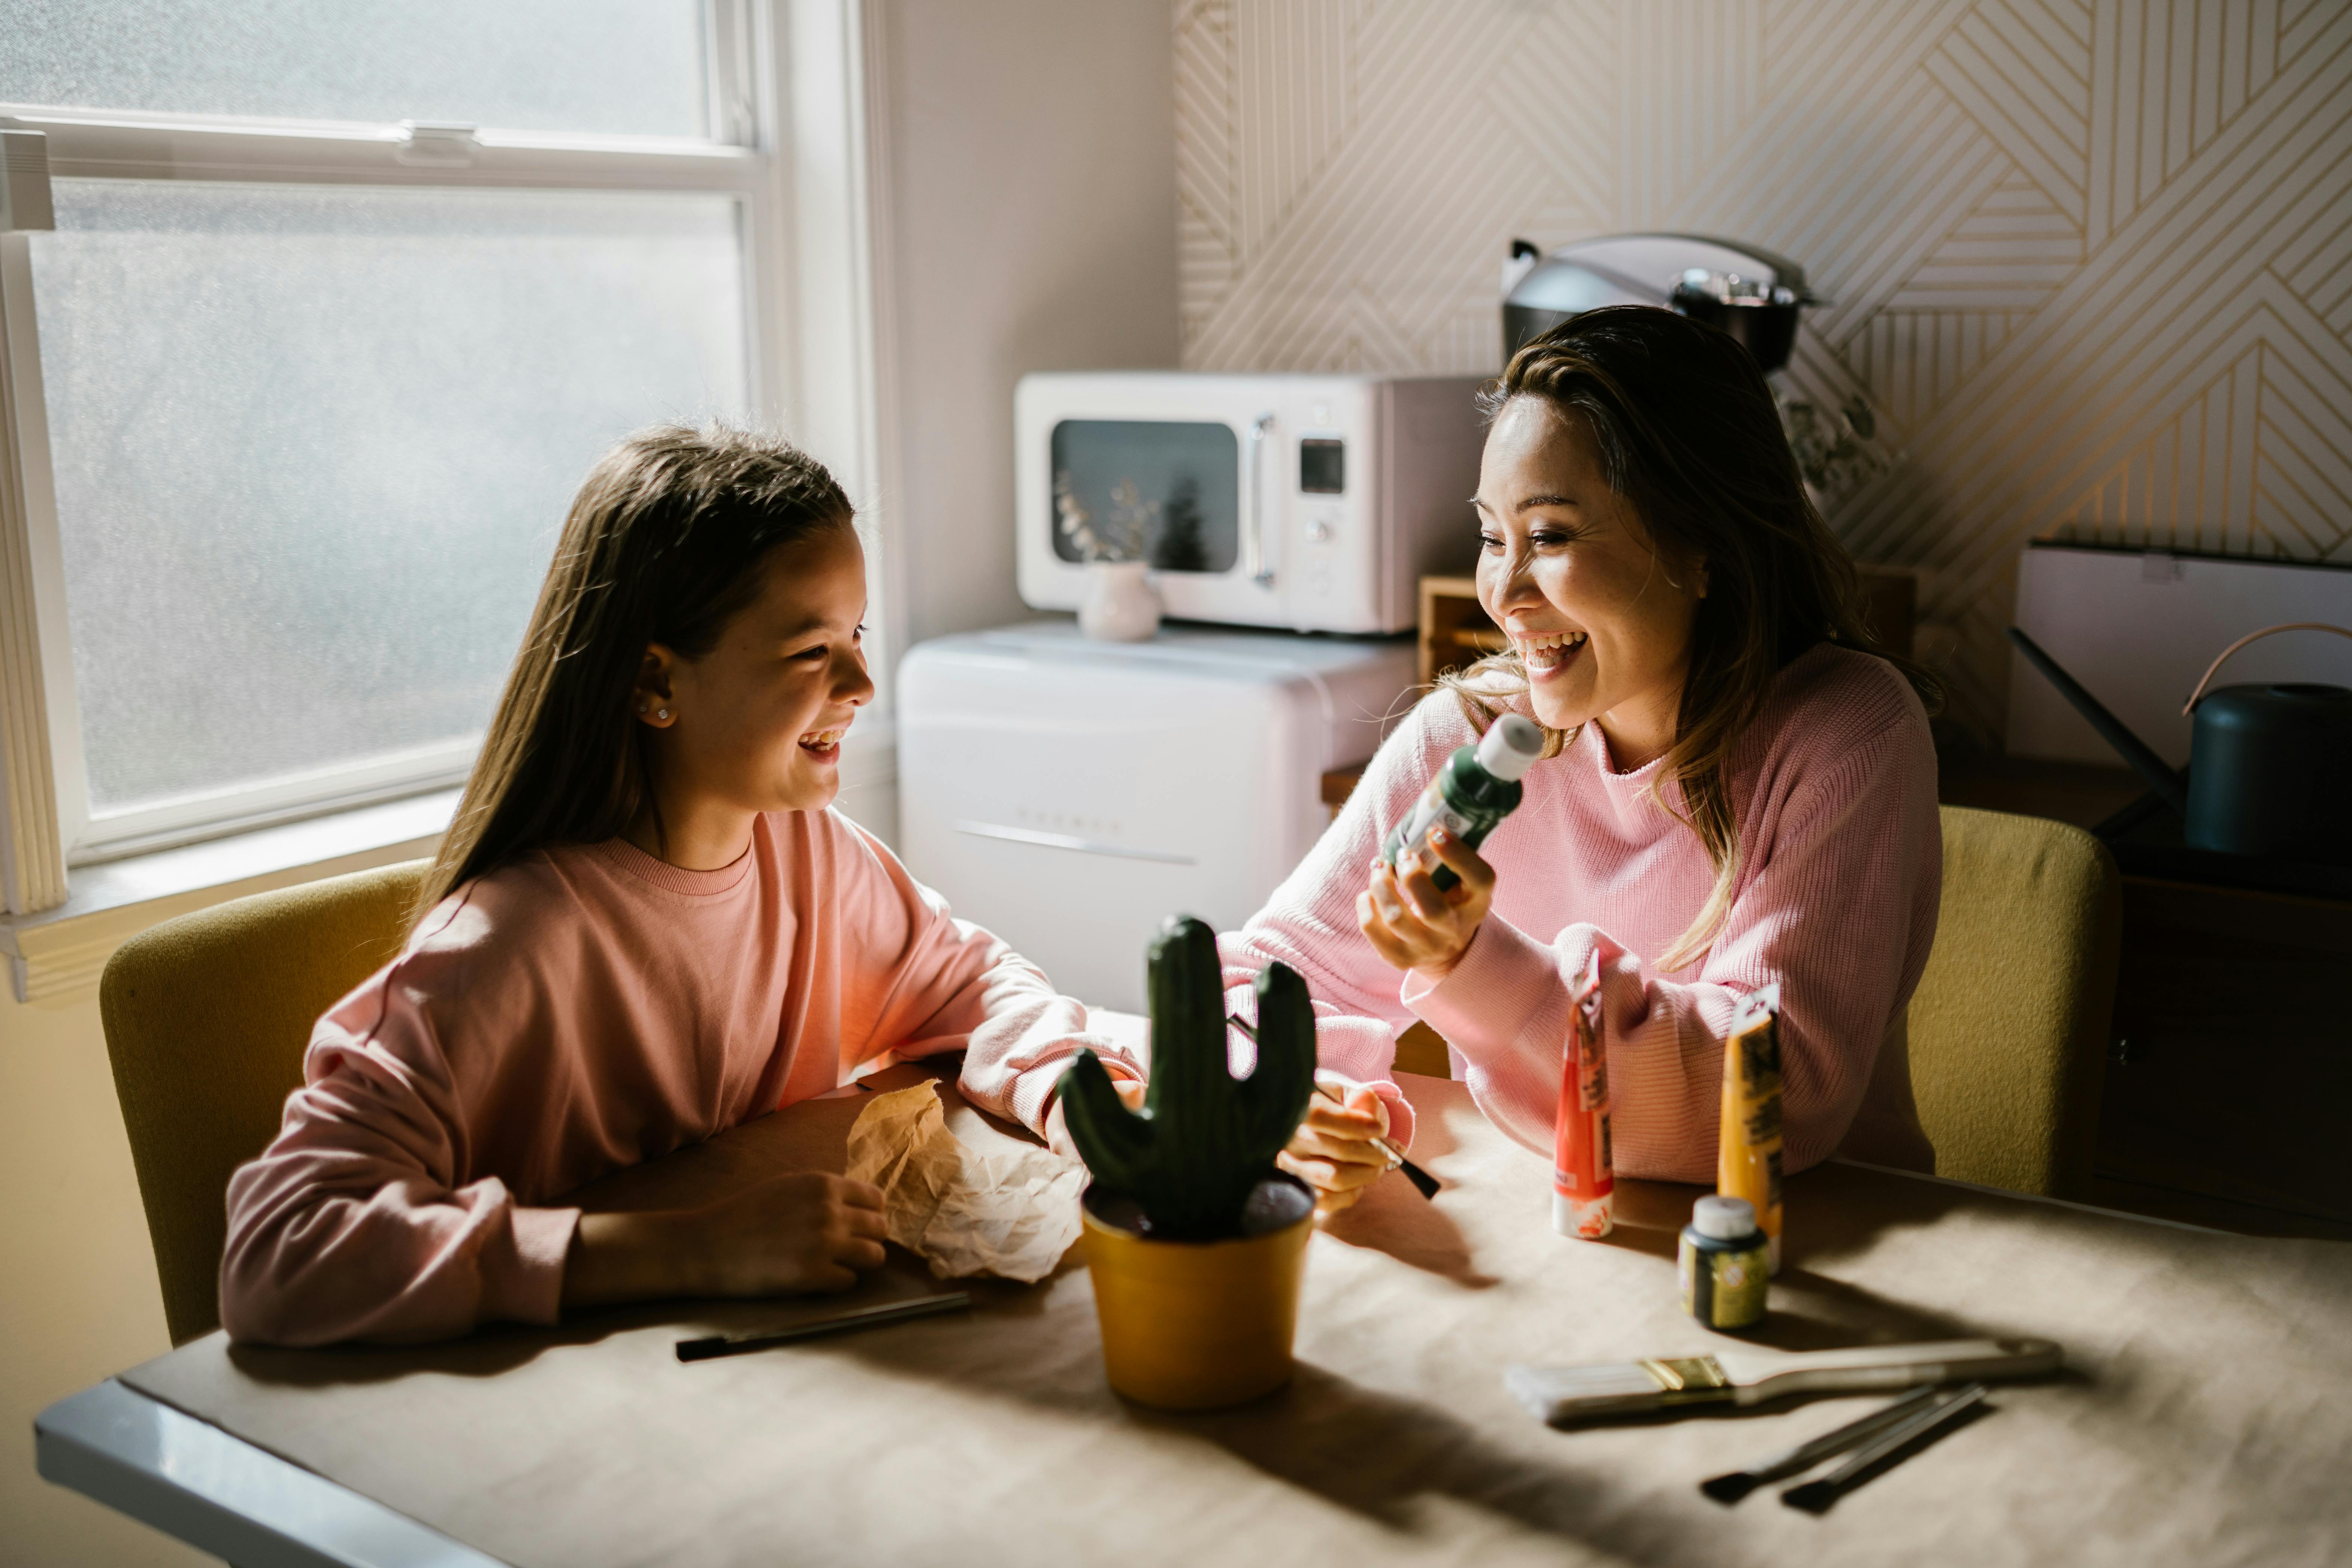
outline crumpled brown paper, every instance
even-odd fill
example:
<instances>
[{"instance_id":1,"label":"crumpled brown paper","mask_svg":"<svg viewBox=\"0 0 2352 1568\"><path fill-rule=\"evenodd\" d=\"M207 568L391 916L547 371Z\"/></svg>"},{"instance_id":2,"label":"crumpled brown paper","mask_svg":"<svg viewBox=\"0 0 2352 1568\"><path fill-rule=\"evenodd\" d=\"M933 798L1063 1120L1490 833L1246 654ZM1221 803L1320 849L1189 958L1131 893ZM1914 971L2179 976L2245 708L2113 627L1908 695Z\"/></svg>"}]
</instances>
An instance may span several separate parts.
<instances>
[{"instance_id":1,"label":"crumpled brown paper","mask_svg":"<svg viewBox=\"0 0 2352 1568\"><path fill-rule=\"evenodd\" d=\"M888 1237L926 1258L935 1275L947 1278L992 1273L1029 1284L1047 1276L1082 1231L1079 1198L1087 1175L1083 1164L1040 1147L982 1154L959 1141L945 1126L941 1104L930 1084L879 1094L862 1111L848 1133L846 1176L881 1187Z\"/></svg>"}]
</instances>

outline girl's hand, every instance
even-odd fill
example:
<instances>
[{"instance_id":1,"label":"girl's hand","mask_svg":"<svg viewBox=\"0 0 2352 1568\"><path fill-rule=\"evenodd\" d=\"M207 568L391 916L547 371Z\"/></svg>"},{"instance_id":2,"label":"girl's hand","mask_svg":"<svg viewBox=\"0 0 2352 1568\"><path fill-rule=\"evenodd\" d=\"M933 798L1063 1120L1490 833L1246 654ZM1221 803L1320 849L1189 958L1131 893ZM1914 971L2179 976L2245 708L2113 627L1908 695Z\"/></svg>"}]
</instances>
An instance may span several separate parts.
<instances>
[{"instance_id":1,"label":"girl's hand","mask_svg":"<svg viewBox=\"0 0 2352 1568\"><path fill-rule=\"evenodd\" d=\"M1458 963L1489 910L1495 880L1493 868L1451 833L1441 827L1432 829L1428 841L1437 858L1460 879L1455 887L1440 892L1430 875L1432 869L1412 851L1401 857L1395 871L1376 859L1367 889L1359 897L1357 912L1360 928L1380 957L1397 970L1416 970L1434 980L1443 978Z\"/></svg>"},{"instance_id":2,"label":"girl's hand","mask_svg":"<svg viewBox=\"0 0 2352 1568\"><path fill-rule=\"evenodd\" d=\"M1328 1215L1357 1203L1365 1188L1391 1167L1388 1156L1370 1141L1388 1133L1388 1113L1375 1091L1337 1075L1318 1071L1317 1081L1330 1084L1344 1094L1345 1105L1336 1103L1318 1092L1311 1099L1304 1120L1288 1146L1276 1156L1276 1166L1306 1182L1316 1191L1318 1214Z\"/></svg>"},{"instance_id":3,"label":"girl's hand","mask_svg":"<svg viewBox=\"0 0 2352 1568\"><path fill-rule=\"evenodd\" d=\"M856 1283L857 1272L883 1263L886 1233L879 1189L835 1175L803 1173L751 1182L698 1208L651 1213L583 1214L567 1260L562 1293L564 1305L587 1305L682 1296L742 1297L842 1291Z\"/></svg>"}]
</instances>

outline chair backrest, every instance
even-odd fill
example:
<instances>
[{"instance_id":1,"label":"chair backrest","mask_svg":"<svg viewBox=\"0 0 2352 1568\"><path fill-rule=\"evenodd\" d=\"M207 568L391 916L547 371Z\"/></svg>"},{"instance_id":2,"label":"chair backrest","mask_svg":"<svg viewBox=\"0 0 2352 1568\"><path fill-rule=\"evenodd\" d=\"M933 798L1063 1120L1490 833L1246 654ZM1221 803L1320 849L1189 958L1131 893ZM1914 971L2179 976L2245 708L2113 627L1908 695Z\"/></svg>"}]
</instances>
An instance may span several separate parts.
<instances>
[{"instance_id":1,"label":"chair backrest","mask_svg":"<svg viewBox=\"0 0 2352 1568\"><path fill-rule=\"evenodd\" d=\"M1909 1071L1919 1123L1934 1148L1937 1175L2020 1192L2063 1195L2080 1192L2090 1172L2120 943L2120 879L2114 858L2103 844L2082 829L2052 820L1948 806L1941 808L1944 868L1936 945L1908 1008Z\"/></svg>"},{"instance_id":2,"label":"chair backrest","mask_svg":"<svg viewBox=\"0 0 2352 1568\"><path fill-rule=\"evenodd\" d=\"M180 1344L218 1326L217 1278L226 1232L226 1189L235 1168L260 1152L277 1133L286 1096L300 1085L304 1050L318 1016L396 953L429 861L417 860L248 897L164 922L125 943L108 963L100 985L104 1031L151 1234L171 1339Z\"/></svg>"}]
</instances>

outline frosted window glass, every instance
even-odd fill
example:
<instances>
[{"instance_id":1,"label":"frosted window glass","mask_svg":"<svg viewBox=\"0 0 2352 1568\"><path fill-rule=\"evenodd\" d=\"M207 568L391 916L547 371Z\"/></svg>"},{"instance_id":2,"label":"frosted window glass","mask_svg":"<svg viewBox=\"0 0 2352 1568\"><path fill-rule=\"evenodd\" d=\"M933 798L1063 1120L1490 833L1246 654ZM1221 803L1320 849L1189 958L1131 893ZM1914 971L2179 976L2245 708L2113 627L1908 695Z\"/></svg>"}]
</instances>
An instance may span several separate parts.
<instances>
[{"instance_id":1,"label":"frosted window glass","mask_svg":"<svg viewBox=\"0 0 2352 1568\"><path fill-rule=\"evenodd\" d=\"M58 181L57 233L34 237L35 290L90 798L100 813L471 736L485 726L572 491L595 457L623 433L664 419L742 415L747 374L737 208L726 195L431 192Z\"/></svg>"},{"instance_id":2,"label":"frosted window glass","mask_svg":"<svg viewBox=\"0 0 2352 1568\"><path fill-rule=\"evenodd\" d=\"M6 0L0 58L0 102L309 119L458 121L504 128L698 137L706 134L701 0Z\"/></svg>"}]
</instances>

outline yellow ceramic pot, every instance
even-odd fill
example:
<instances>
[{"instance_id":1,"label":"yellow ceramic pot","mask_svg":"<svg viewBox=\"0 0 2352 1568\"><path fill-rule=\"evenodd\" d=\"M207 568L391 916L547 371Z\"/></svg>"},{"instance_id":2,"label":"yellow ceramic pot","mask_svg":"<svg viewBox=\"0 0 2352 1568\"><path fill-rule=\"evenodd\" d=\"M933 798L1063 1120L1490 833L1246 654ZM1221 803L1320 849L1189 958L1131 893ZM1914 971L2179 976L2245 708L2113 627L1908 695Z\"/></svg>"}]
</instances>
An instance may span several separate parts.
<instances>
[{"instance_id":1,"label":"yellow ceramic pot","mask_svg":"<svg viewBox=\"0 0 2352 1568\"><path fill-rule=\"evenodd\" d=\"M1084 1250L1091 1274L1109 1383L1115 1391L1139 1404L1164 1409L1202 1409L1237 1404L1269 1394L1287 1383L1306 1249L1312 1231L1313 1204L1304 1186L1282 1176L1297 1196L1284 1200L1297 1216L1279 1228L1238 1239L1200 1242L1152 1238L1098 1216L1091 1192L1084 1208Z\"/></svg>"}]
</instances>

